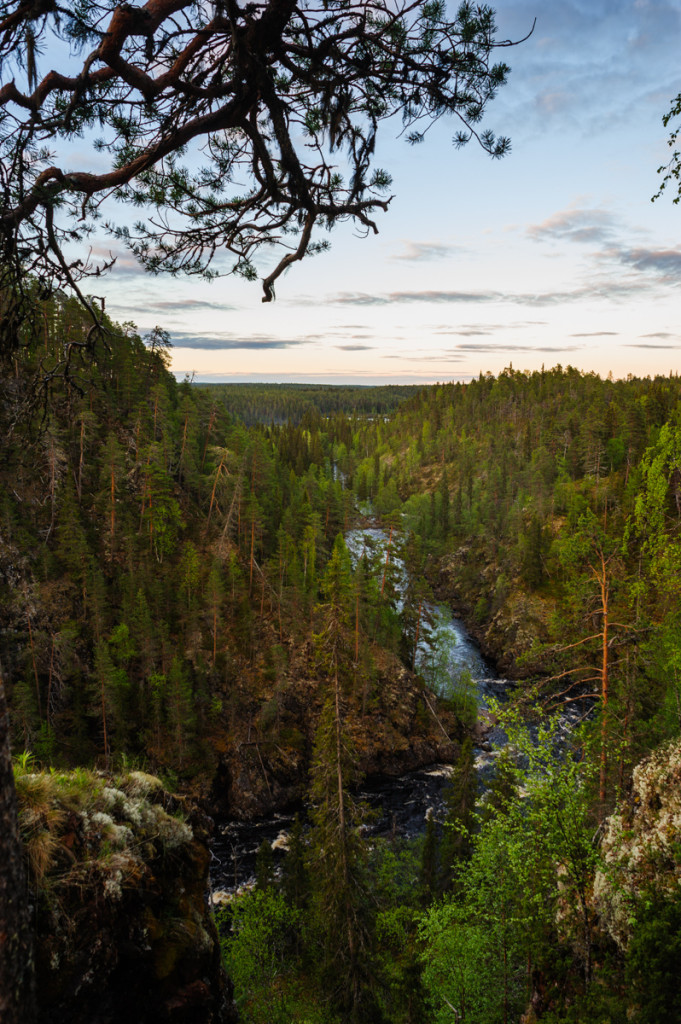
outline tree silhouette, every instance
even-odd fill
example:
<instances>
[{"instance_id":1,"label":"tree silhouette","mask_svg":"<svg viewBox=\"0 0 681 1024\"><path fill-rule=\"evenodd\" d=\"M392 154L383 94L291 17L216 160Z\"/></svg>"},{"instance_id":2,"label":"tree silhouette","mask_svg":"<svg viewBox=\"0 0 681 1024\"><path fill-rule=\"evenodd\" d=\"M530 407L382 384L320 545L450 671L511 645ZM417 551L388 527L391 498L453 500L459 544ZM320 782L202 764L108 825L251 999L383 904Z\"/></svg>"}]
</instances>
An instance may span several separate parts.
<instances>
[{"instance_id":1,"label":"tree silhouette","mask_svg":"<svg viewBox=\"0 0 681 1024\"><path fill-rule=\"evenodd\" d=\"M447 114L457 120L456 146L475 138L493 158L508 151L509 140L479 126L486 106L506 79L508 66L492 62L496 49L514 44L497 40L493 9L464 2L450 21L442 0L263 0L240 5L236 0L151 0L140 6L109 0L65 6L54 0L5 0L0 7L0 246L3 283L15 296L1 308L5 346L19 344L27 273L39 279L43 292L57 285L74 289L92 313L93 327L65 355L93 345L99 317L78 284L109 269L115 259L74 256L73 243L85 242L108 196L145 210L148 218L131 229L108 223L109 232L126 243L146 269L212 276L233 272L254 280L259 250L275 246L285 251L263 281L263 302L274 298L274 282L291 263L328 246L326 239L313 239L313 231L349 218L367 232L377 230L373 215L389 207L390 173L373 165L379 124L399 114L407 142L419 143L432 123ZM109 167L89 171L73 165L68 143L86 136ZM69 70L41 72L47 54Z\"/></svg>"}]
</instances>

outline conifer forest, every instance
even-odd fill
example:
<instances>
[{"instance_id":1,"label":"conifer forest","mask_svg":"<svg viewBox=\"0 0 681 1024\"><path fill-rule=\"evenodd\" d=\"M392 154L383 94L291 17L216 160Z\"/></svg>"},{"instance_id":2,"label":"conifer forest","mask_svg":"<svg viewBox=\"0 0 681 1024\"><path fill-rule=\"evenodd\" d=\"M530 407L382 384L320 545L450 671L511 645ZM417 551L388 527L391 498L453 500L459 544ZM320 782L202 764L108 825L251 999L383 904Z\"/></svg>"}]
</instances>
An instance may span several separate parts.
<instances>
[{"instance_id":1,"label":"conifer forest","mask_svg":"<svg viewBox=\"0 0 681 1024\"><path fill-rule=\"evenodd\" d=\"M172 372L171 322L146 332L107 314L107 272L118 269L91 244L110 202L147 219L106 223L107 234L159 280L163 272L209 280L223 272L261 283L263 302L272 303L288 269L329 247L325 232L345 220L367 234L390 208L391 175L373 165L377 134L394 117L413 146L444 116L456 124L455 142L502 158L510 142L480 124L509 70L496 51L524 42L497 38L494 10L464 2L453 15L440 0L261 0L151 0L147 3L0 1L0 1021L11 1024L675 1024L681 1016L681 388L679 374L612 377L557 364L426 385L200 383ZM90 170L68 164L73 140L97 154ZM677 188L680 156L674 153L661 188ZM45 68L69 52L69 71Z\"/></svg>"},{"instance_id":2,"label":"conifer forest","mask_svg":"<svg viewBox=\"0 0 681 1024\"><path fill-rule=\"evenodd\" d=\"M2 650L27 881L38 938L38 996L47 1019L67 1019L78 964L102 927L112 936L117 899L144 919L159 996L177 964L214 933L187 902L167 908L149 902L160 872L185 871L198 806L218 815L263 816L289 805L299 812L277 871L268 842L258 855L254 884L222 903L216 915L230 990L210 999L234 1000L241 1021L448 1021L458 1006L465 1020L642 1021L676 1020L679 918L677 833L680 711L678 592L681 385L676 377L614 381L560 367L416 389L333 389L176 383L162 331L145 338L107 321L108 342L87 365L87 388L40 376L68 339L84 332L86 314L76 299L35 297L39 315L15 363L2 411ZM436 601L450 602L509 681L511 697L492 709L509 737L484 787L476 781L474 748L481 743L477 709L463 680L446 680L414 656ZM367 812L355 795L362 772L400 771L440 757L452 764L439 816L430 815L420 837L362 840ZM392 545L351 557L345 537L365 525L380 526ZM560 717L573 704L580 710L566 739ZM125 953L99 966L104 975L120 970ZM66 971L51 930L64 931ZM409 575L398 588L393 566L400 561ZM79 994L92 1018L96 992Z\"/></svg>"}]
</instances>

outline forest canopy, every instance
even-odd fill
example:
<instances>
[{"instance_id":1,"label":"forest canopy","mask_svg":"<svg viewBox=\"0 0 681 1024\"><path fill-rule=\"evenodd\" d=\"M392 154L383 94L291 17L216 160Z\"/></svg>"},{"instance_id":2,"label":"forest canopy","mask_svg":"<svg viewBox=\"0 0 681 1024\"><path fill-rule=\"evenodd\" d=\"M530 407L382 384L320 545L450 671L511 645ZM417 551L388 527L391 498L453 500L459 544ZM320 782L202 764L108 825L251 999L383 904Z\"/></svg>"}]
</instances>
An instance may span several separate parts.
<instances>
[{"instance_id":1,"label":"forest canopy","mask_svg":"<svg viewBox=\"0 0 681 1024\"><path fill-rule=\"evenodd\" d=\"M135 978L146 968L136 945L103 946L80 926L58 961L42 954L40 934L62 938L51 913L68 889L78 906L113 906L81 879L110 880L129 850L148 847L129 818L114 819L94 791L124 788L132 765L206 801L215 816L268 814L293 796L310 804L309 829L294 827L280 882L267 843L256 865L256 891L234 903L223 923L226 954L241 1019L252 1024L297 1020L331 1024L452 1020L450 1006L466 1004L466 1020L480 1024L518 1019L531 1002L551 1024L677 1021L678 833L658 817L658 793L678 815L681 684L681 380L676 376L606 381L570 367L524 373L517 370L419 389L243 385L196 387L168 372L162 330L146 338L106 320L108 347L98 345L82 395L57 375L40 408L25 401L37 373L48 371L88 322L77 300L59 294L40 302L40 329L26 339L0 408L0 661L10 717L0 715L4 778L10 778L9 735L22 756L18 776L24 796L41 786L43 801L23 802L12 824L13 795L0 802L0 918L31 939L27 905L19 923L3 893L19 892L20 836L39 927L36 958L38 1018L79 1024L93 1020L72 995L73 957L85 942L107 961L80 960L99 996L112 976L122 999L130 992L108 951L134 949ZM476 807L477 780L471 727L476 711L472 677L448 677L433 606L437 597L459 611L522 704L504 726L524 763L499 755L487 799ZM454 763L442 806L417 842L360 840L361 811L351 793L358 773L414 763L415 757ZM81 791L88 816L60 812L52 803L56 783ZM572 709L572 732L555 723L576 756L563 757L548 713ZM31 1021L25 988L12 1017L0 1007L3 1024ZM164 909L158 936L193 935ZM637 772L649 796L621 799ZM353 560L346 538L361 531L369 540ZM101 838L102 875L92 867L95 826ZM54 991L67 993L65 1017L56 1015ZM609 849L630 853L605 872ZM535 748L536 719L546 717L543 741ZM390 552L373 542L379 523ZM657 749L643 777L639 765ZM424 643L433 655L416 660Z\"/></svg>"},{"instance_id":2,"label":"forest canopy","mask_svg":"<svg viewBox=\"0 0 681 1024\"><path fill-rule=\"evenodd\" d=\"M430 125L447 114L456 120L456 146L474 139L494 158L509 150L508 139L480 126L485 108L507 77L508 65L495 59L497 49L513 44L497 40L494 11L488 6L462 3L451 21L440 0L319 0L268 0L240 5L234 0L151 0L143 5L119 4L115 0L61 5L55 0L4 0L0 5L0 221L3 288L21 293L27 272L39 277L48 293L55 286L79 290L78 281L99 276L115 259L88 257L87 242L109 198L143 211L144 218L133 226L106 221L108 234L125 244L149 271L214 276L231 272L256 279L256 259L263 248L279 247L279 260L263 280L263 302L274 298L274 281L292 263L329 245L315 230L349 219L365 231L376 231L375 213L388 210L391 174L373 163L378 129L384 120L400 118L393 128L410 143L421 142ZM5 343L17 340L17 304L3 310ZM90 169L82 169L82 140L92 145L98 154Z\"/></svg>"}]
</instances>

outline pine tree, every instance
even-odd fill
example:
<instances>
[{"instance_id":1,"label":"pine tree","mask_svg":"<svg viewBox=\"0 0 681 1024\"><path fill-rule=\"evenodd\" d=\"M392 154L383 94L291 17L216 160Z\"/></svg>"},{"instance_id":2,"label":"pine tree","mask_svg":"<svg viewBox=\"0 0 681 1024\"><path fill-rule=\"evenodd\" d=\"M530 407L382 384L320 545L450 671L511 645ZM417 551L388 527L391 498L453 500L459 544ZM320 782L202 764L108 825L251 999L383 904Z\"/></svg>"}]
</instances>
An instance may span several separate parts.
<instances>
[{"instance_id":1,"label":"pine tree","mask_svg":"<svg viewBox=\"0 0 681 1024\"><path fill-rule=\"evenodd\" d=\"M289 904L293 907L303 909L307 904L310 891L310 879L307 867L307 859L308 855L300 816L297 813L289 836L287 853L283 863L282 876L282 885L284 894Z\"/></svg>"},{"instance_id":2,"label":"pine tree","mask_svg":"<svg viewBox=\"0 0 681 1024\"><path fill-rule=\"evenodd\" d=\"M337 685L333 694L325 703L316 734L312 772L311 797L312 801L309 869L311 881L312 917L321 942L319 970L322 983L350 1019L356 1019L365 986L369 981L367 973L370 944L370 903L365 872L366 851L358 832L361 812L346 788L356 777L356 767L344 725L342 703Z\"/></svg>"},{"instance_id":3,"label":"pine tree","mask_svg":"<svg viewBox=\"0 0 681 1024\"><path fill-rule=\"evenodd\" d=\"M423 901L426 906L430 904L437 893L439 846L436 824L433 814L429 813L427 818L421 853L420 878L423 896Z\"/></svg>"},{"instance_id":4,"label":"pine tree","mask_svg":"<svg viewBox=\"0 0 681 1024\"><path fill-rule=\"evenodd\" d=\"M458 864L470 857L471 840L477 791L477 777L472 739L468 735L462 744L460 753L444 793L446 812L441 850L441 864L440 887L444 890L450 888Z\"/></svg>"},{"instance_id":5,"label":"pine tree","mask_svg":"<svg viewBox=\"0 0 681 1024\"><path fill-rule=\"evenodd\" d=\"M450 502L449 485L446 464L443 468L439 488L439 503L440 535L445 542L448 538L450 530Z\"/></svg>"},{"instance_id":6,"label":"pine tree","mask_svg":"<svg viewBox=\"0 0 681 1024\"><path fill-rule=\"evenodd\" d=\"M356 1018L368 980L367 959L370 942L370 909L365 874L366 851L357 831L362 815L347 789L357 780L356 763L345 725L345 704L342 691L343 678L349 676L350 662L352 586L350 557L343 537L338 535L323 580L323 592L328 602L322 608L323 631L316 637L320 659L330 678L330 691L325 700L315 738L311 784L312 820L310 867L313 917L322 942L320 973L325 985L330 986L335 1000L351 1020Z\"/></svg>"},{"instance_id":7,"label":"pine tree","mask_svg":"<svg viewBox=\"0 0 681 1024\"><path fill-rule=\"evenodd\" d=\"M263 839L257 851L255 870L255 885L257 890L264 892L273 888L275 880L274 863L272 847L270 843L267 839Z\"/></svg>"}]
</instances>

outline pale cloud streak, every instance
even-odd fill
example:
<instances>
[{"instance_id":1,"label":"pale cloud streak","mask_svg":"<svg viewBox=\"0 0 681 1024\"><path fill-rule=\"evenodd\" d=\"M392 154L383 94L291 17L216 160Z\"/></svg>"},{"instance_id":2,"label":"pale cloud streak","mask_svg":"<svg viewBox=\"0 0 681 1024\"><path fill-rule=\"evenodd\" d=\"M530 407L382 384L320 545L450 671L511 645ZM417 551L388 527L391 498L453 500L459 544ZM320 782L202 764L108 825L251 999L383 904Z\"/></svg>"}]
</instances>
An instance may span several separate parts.
<instances>
[{"instance_id":1,"label":"pale cloud streak","mask_svg":"<svg viewBox=\"0 0 681 1024\"><path fill-rule=\"evenodd\" d=\"M639 343L627 343L625 347L641 349L662 350L678 350L680 345L647 343L641 342Z\"/></svg>"},{"instance_id":2,"label":"pale cloud streak","mask_svg":"<svg viewBox=\"0 0 681 1024\"><path fill-rule=\"evenodd\" d=\"M451 244L436 242L405 241L402 251L391 256L392 260L415 261L423 261L448 259L454 255L464 251L463 247Z\"/></svg>"},{"instance_id":3,"label":"pale cloud streak","mask_svg":"<svg viewBox=\"0 0 681 1024\"><path fill-rule=\"evenodd\" d=\"M246 338L227 337L218 335L197 335L174 330L171 334L172 344L178 348L183 348L218 351L237 350L241 349L259 351L297 348L311 343L308 339L286 339L264 336L253 336Z\"/></svg>"},{"instance_id":4,"label":"pale cloud streak","mask_svg":"<svg viewBox=\"0 0 681 1024\"><path fill-rule=\"evenodd\" d=\"M554 353L574 352L582 350L584 346L574 345L548 345L493 343L463 343L457 346L456 350L464 352L513 353L526 353L531 352Z\"/></svg>"},{"instance_id":5,"label":"pale cloud streak","mask_svg":"<svg viewBox=\"0 0 681 1024\"><path fill-rule=\"evenodd\" d=\"M396 291L373 295L362 292L349 293L343 292L328 296L325 301L332 305L382 306L401 304L496 304L503 303L533 307L552 306L571 303L580 303L587 299L611 300L629 297L636 291L641 292L651 287L644 281L623 281L619 275L617 278L604 278L571 290L561 290L529 293L525 292L515 292L489 291L469 292L425 290L419 291Z\"/></svg>"},{"instance_id":6,"label":"pale cloud streak","mask_svg":"<svg viewBox=\"0 0 681 1024\"><path fill-rule=\"evenodd\" d=\"M157 313L161 315L168 314L217 311L215 312L223 312L233 311L235 307L229 306L221 302L213 302L188 298L188 299L161 301L157 300L137 304L129 303L123 304L113 301L108 304L113 309L122 309L127 313L144 314Z\"/></svg>"},{"instance_id":7,"label":"pale cloud streak","mask_svg":"<svg viewBox=\"0 0 681 1024\"><path fill-rule=\"evenodd\" d=\"M603 243L611 240L615 233L613 215L605 209L570 208L558 212L539 224L531 225L527 228L528 237L536 241L548 241L588 243Z\"/></svg>"}]
</instances>

